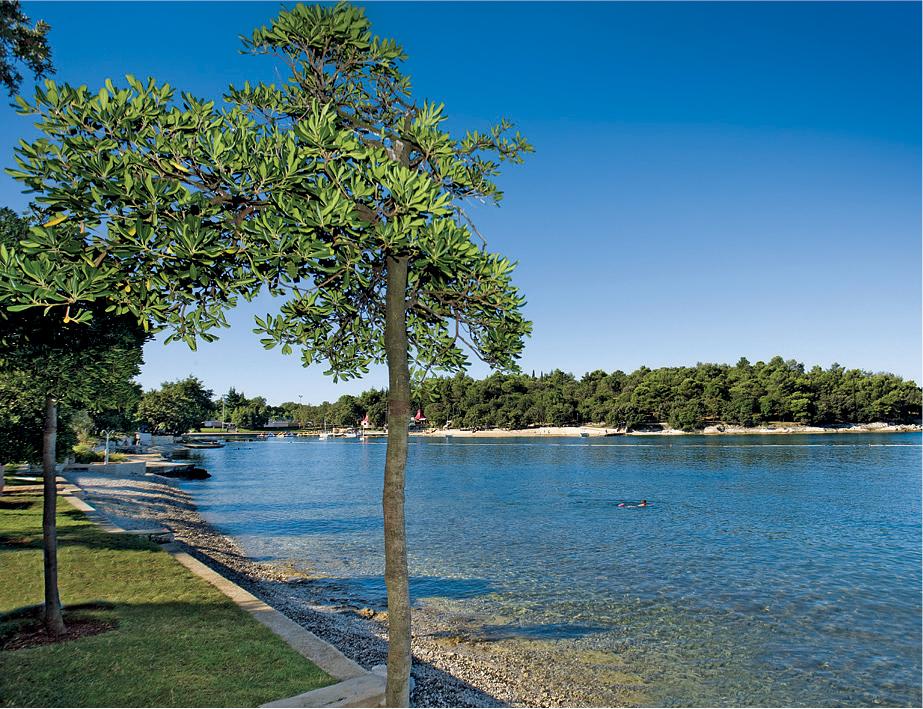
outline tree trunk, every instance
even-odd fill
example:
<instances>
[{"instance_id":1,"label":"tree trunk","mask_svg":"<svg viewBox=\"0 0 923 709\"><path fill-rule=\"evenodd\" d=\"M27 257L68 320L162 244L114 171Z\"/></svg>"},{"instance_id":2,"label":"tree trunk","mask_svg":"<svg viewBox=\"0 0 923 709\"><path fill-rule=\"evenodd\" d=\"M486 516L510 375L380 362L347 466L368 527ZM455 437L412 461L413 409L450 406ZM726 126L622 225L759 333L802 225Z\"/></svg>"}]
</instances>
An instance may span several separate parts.
<instances>
[{"instance_id":1,"label":"tree trunk","mask_svg":"<svg viewBox=\"0 0 923 709\"><path fill-rule=\"evenodd\" d=\"M385 345L389 377L388 412L388 434L382 505L384 518L385 578L387 592L389 637L387 667L386 705L390 707L409 707L409 696L411 661L411 621L404 504L405 475L408 441L408 423L410 412L410 386L406 324L406 293L408 273L408 257L387 256L387 273L385 331Z\"/></svg>"},{"instance_id":2,"label":"tree trunk","mask_svg":"<svg viewBox=\"0 0 923 709\"><path fill-rule=\"evenodd\" d=\"M57 402L53 396L47 396L45 402L45 416L43 442L43 543L44 569L44 623L48 631L55 635L63 634L65 629L58 589L57 566L56 505L56 449L57 427Z\"/></svg>"}]
</instances>

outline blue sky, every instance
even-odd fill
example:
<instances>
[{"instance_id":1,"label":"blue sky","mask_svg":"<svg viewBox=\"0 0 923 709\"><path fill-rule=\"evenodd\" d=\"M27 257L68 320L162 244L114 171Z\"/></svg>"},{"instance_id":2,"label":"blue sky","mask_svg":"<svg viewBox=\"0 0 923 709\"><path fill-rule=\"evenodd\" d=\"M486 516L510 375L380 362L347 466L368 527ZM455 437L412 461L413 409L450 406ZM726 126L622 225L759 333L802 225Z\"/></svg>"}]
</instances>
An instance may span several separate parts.
<instances>
[{"instance_id":1,"label":"blue sky","mask_svg":"<svg viewBox=\"0 0 923 709\"><path fill-rule=\"evenodd\" d=\"M520 261L515 280L528 297L527 315L536 325L521 365L526 371L614 369L768 358L777 354L816 364L885 370L921 381L920 5L879 3L605 4L374 3L365 6L377 33L403 43L417 96L445 102L454 129L482 128L508 115L537 148L524 165L511 167L499 180L506 194L502 207L475 210L490 246ZM28 15L49 21L58 80L98 87L108 77L151 76L202 96L219 97L227 84L278 78L269 60L239 55L238 36L272 19L279 5L268 3L24 3ZM192 353L183 344L149 344L141 382L148 387L192 372L218 392L233 386L274 401L330 399L387 382L382 369L357 382L334 384L318 366L303 370L298 357L263 351L251 330L252 314L272 311L272 301L239 307L220 341ZM16 139L33 135L29 120L0 108L0 155L9 167ZM13 179L0 176L0 202L20 210L28 202Z\"/></svg>"}]
</instances>

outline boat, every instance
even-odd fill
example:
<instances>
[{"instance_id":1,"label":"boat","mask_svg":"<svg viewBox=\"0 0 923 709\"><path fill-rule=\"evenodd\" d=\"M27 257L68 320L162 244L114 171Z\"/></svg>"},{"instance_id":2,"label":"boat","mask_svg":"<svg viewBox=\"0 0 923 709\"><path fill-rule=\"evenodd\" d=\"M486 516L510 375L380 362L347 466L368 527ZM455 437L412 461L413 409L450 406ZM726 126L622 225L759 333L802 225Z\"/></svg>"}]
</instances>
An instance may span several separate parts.
<instances>
[{"instance_id":1,"label":"boat","mask_svg":"<svg viewBox=\"0 0 923 709\"><path fill-rule=\"evenodd\" d=\"M584 437L585 438L589 437L589 432L584 431L580 431L580 437Z\"/></svg>"},{"instance_id":2,"label":"boat","mask_svg":"<svg viewBox=\"0 0 923 709\"><path fill-rule=\"evenodd\" d=\"M279 432L281 433L279 433L275 434L275 437L278 438L285 438L287 434Z\"/></svg>"},{"instance_id":3,"label":"boat","mask_svg":"<svg viewBox=\"0 0 923 709\"><path fill-rule=\"evenodd\" d=\"M185 448L192 449L204 449L223 448L225 444L215 440L199 440L201 441L189 442L183 444Z\"/></svg>"}]
</instances>

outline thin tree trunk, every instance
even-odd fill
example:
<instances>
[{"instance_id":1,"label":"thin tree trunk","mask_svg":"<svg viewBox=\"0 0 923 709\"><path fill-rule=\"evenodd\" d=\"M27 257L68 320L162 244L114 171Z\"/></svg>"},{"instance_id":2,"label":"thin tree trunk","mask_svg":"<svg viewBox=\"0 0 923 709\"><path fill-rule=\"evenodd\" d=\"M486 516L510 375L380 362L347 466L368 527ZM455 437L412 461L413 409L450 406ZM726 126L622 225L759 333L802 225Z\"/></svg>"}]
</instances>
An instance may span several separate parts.
<instances>
[{"instance_id":1,"label":"thin tree trunk","mask_svg":"<svg viewBox=\"0 0 923 709\"><path fill-rule=\"evenodd\" d=\"M56 464L57 412L57 402L53 396L47 396L45 402L45 416L43 442L43 539L44 573L44 623L48 631L56 636L65 632L60 599L58 590L57 563L56 506Z\"/></svg>"},{"instance_id":2,"label":"thin tree trunk","mask_svg":"<svg viewBox=\"0 0 923 709\"><path fill-rule=\"evenodd\" d=\"M390 707L409 707L411 659L411 622L404 503L405 475L408 441L408 424L410 412L410 386L406 324L406 294L408 271L408 258L388 255L387 260L387 273L385 331L385 345L389 375L388 414L388 434L382 505L384 521L385 567L385 581L387 590L389 639L387 665L386 705Z\"/></svg>"}]
</instances>

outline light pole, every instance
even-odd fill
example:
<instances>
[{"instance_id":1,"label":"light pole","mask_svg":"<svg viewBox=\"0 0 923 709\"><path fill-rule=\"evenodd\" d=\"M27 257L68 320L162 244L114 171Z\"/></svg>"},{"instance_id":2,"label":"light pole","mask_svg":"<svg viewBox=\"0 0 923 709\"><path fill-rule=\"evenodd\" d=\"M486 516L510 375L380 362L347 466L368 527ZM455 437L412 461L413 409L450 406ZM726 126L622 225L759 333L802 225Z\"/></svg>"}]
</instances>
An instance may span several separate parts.
<instances>
[{"instance_id":1,"label":"light pole","mask_svg":"<svg viewBox=\"0 0 923 709\"><path fill-rule=\"evenodd\" d=\"M109 461L109 446L110 436L113 431L107 430L102 431L106 437L105 449L104 458L104 464L108 465Z\"/></svg>"}]
</instances>

